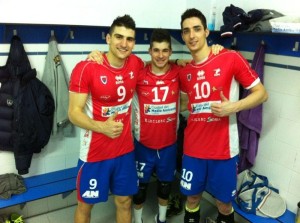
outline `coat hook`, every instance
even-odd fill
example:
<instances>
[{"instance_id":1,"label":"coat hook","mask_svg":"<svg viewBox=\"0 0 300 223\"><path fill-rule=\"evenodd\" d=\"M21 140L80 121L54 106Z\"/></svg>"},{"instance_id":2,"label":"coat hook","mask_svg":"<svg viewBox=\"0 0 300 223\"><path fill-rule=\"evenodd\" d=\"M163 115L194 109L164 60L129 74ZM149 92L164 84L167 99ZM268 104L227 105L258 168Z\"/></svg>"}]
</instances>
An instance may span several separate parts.
<instances>
[{"instance_id":1,"label":"coat hook","mask_svg":"<svg viewBox=\"0 0 300 223\"><path fill-rule=\"evenodd\" d=\"M70 39L74 39L74 31L72 30L70 30Z\"/></svg>"},{"instance_id":2,"label":"coat hook","mask_svg":"<svg viewBox=\"0 0 300 223\"><path fill-rule=\"evenodd\" d=\"M54 30L51 30L51 36L54 36Z\"/></svg>"},{"instance_id":3,"label":"coat hook","mask_svg":"<svg viewBox=\"0 0 300 223\"><path fill-rule=\"evenodd\" d=\"M15 28L13 31L13 35L16 36L17 34L17 30Z\"/></svg>"},{"instance_id":4,"label":"coat hook","mask_svg":"<svg viewBox=\"0 0 300 223\"><path fill-rule=\"evenodd\" d=\"M144 39L145 41L148 40L148 37L147 33L144 33Z\"/></svg>"},{"instance_id":5,"label":"coat hook","mask_svg":"<svg viewBox=\"0 0 300 223\"><path fill-rule=\"evenodd\" d=\"M237 39L238 38L234 37L232 42L231 45L233 47L235 47L237 44Z\"/></svg>"},{"instance_id":6,"label":"coat hook","mask_svg":"<svg viewBox=\"0 0 300 223\"><path fill-rule=\"evenodd\" d=\"M102 41L103 40L107 39L106 38L104 30L101 34Z\"/></svg>"},{"instance_id":7,"label":"coat hook","mask_svg":"<svg viewBox=\"0 0 300 223\"><path fill-rule=\"evenodd\" d=\"M299 49L299 43L300 42L296 41L294 46L293 51L298 51Z\"/></svg>"}]
</instances>

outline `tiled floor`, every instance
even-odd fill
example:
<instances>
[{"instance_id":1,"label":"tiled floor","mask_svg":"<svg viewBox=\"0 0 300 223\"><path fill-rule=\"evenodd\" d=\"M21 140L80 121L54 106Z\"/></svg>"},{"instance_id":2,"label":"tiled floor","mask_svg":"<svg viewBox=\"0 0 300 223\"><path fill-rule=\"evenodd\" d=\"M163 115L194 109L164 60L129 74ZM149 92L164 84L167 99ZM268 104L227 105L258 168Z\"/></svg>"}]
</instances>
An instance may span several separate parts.
<instances>
[{"instance_id":1,"label":"tiled floor","mask_svg":"<svg viewBox=\"0 0 300 223\"><path fill-rule=\"evenodd\" d=\"M76 206L71 206L73 207L64 208L57 211L51 212L46 214L33 217L24 220L27 223L72 223L73 219L74 213ZM115 211L112 199L110 196L109 202L102 204L98 204L93 208L92 215L92 223L111 223L115 222ZM157 212L156 204L151 202L151 204L147 204L144 209L143 216L144 223L154 223L154 217ZM167 219L167 223L183 223L183 214L176 216Z\"/></svg>"},{"instance_id":2,"label":"tiled floor","mask_svg":"<svg viewBox=\"0 0 300 223\"><path fill-rule=\"evenodd\" d=\"M76 205L69 207L60 209L56 211L50 212L49 213L25 219L25 223L72 223L75 209ZM108 202L95 205L92 212L92 223L115 223L115 209L113 201L113 196L110 196ZM149 187L148 193L148 197L146 203L144 207L143 216L144 223L154 223L154 217L157 212L157 205L155 191L155 185ZM215 215L215 207L213 206L207 201L203 199L201 206L201 213L205 213L205 215ZM167 219L167 223L183 223L183 214L176 216Z\"/></svg>"}]
</instances>

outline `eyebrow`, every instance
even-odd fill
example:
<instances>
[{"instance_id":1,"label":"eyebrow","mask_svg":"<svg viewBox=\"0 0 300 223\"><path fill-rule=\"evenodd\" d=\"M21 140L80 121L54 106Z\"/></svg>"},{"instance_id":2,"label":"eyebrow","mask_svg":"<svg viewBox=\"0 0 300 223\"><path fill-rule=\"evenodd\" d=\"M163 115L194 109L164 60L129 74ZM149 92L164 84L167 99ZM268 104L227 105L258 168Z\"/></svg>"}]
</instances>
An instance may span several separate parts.
<instances>
[{"instance_id":1,"label":"eyebrow","mask_svg":"<svg viewBox=\"0 0 300 223\"><path fill-rule=\"evenodd\" d=\"M199 28L203 28L203 26L199 25L195 25L197 26L193 26L191 29ZM189 27L185 27L185 28L182 29L184 30L189 30L190 28Z\"/></svg>"},{"instance_id":2,"label":"eyebrow","mask_svg":"<svg viewBox=\"0 0 300 223\"><path fill-rule=\"evenodd\" d=\"M119 37L125 38L124 37L129 40L135 40L135 37L129 36L125 37L124 35L118 33L114 33L114 36Z\"/></svg>"}]
</instances>

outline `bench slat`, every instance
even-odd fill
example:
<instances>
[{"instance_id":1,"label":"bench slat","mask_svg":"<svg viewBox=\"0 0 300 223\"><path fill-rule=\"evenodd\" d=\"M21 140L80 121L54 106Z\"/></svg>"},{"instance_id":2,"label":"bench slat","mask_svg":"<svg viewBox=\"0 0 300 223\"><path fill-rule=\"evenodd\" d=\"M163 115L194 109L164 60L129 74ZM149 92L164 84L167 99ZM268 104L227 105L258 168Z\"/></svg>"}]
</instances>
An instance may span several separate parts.
<instances>
[{"instance_id":1,"label":"bench slat","mask_svg":"<svg viewBox=\"0 0 300 223\"><path fill-rule=\"evenodd\" d=\"M56 171L44 174L34 176L30 177L24 178L24 181L27 189L38 186L46 184L53 182L62 180L76 177L77 175L77 168L73 167L75 168L72 168Z\"/></svg>"},{"instance_id":2,"label":"bench slat","mask_svg":"<svg viewBox=\"0 0 300 223\"><path fill-rule=\"evenodd\" d=\"M254 214L247 213L240 209L236 202L232 202L233 207L235 212L237 213L245 219L251 222L256 223L278 223L278 221L276 219L270 218L261 217Z\"/></svg>"},{"instance_id":3,"label":"bench slat","mask_svg":"<svg viewBox=\"0 0 300 223\"><path fill-rule=\"evenodd\" d=\"M13 194L10 199L5 200L0 198L0 208L4 208L15 205L19 204L23 204L27 202L47 197L71 191L76 189L77 168L70 168L68 169L62 170L44 174L39 175L26 178L24 178L24 182L26 186L27 191L19 195Z\"/></svg>"}]
</instances>

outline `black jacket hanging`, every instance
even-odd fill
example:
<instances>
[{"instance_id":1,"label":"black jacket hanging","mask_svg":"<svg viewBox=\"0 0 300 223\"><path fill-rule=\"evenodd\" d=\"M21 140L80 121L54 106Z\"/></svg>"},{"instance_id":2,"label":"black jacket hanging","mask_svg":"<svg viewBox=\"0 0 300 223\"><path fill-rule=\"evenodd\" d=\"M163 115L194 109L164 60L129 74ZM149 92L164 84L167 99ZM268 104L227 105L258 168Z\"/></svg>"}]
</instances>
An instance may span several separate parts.
<instances>
[{"instance_id":1,"label":"black jacket hanging","mask_svg":"<svg viewBox=\"0 0 300 223\"><path fill-rule=\"evenodd\" d=\"M36 70L32 69L25 51L21 40L18 36L14 36L11 40L10 50L6 65L0 68L0 149L14 152L16 167L19 174L27 174L29 169L33 153L38 153L48 142L51 134L54 110L54 100L49 90L36 76Z\"/></svg>"}]
</instances>

